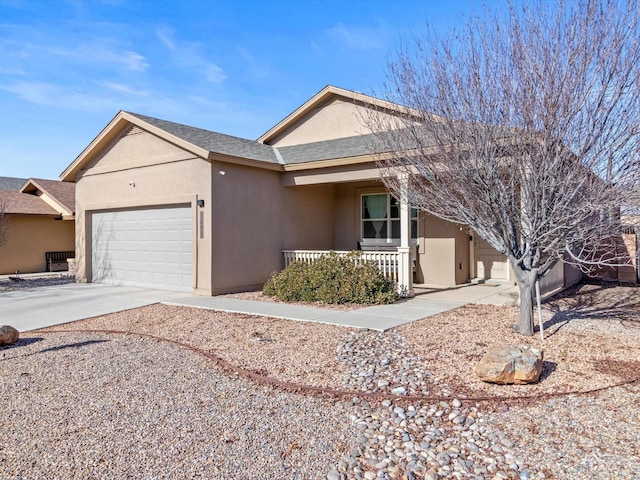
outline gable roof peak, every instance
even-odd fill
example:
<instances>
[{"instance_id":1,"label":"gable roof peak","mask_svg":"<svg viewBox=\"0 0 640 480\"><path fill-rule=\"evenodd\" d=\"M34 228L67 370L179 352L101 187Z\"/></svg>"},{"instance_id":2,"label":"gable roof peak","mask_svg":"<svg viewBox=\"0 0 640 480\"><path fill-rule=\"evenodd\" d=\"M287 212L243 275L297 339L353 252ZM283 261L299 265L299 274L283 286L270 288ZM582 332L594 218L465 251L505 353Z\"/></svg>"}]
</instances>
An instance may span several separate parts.
<instances>
[{"instance_id":1,"label":"gable roof peak","mask_svg":"<svg viewBox=\"0 0 640 480\"><path fill-rule=\"evenodd\" d=\"M70 217L73 216L75 209L75 183L44 179L30 178L25 183L20 190L21 193L34 196L46 195L41 197L46 203L64 216Z\"/></svg>"},{"instance_id":2,"label":"gable roof peak","mask_svg":"<svg viewBox=\"0 0 640 480\"><path fill-rule=\"evenodd\" d=\"M268 144L276 139L285 131L310 112L330 99L336 97L341 97L349 101L372 106L386 110L406 112L407 109L399 105L365 94L355 91L346 89L332 85L327 85L317 93L269 130L257 139L258 142Z\"/></svg>"}]
</instances>

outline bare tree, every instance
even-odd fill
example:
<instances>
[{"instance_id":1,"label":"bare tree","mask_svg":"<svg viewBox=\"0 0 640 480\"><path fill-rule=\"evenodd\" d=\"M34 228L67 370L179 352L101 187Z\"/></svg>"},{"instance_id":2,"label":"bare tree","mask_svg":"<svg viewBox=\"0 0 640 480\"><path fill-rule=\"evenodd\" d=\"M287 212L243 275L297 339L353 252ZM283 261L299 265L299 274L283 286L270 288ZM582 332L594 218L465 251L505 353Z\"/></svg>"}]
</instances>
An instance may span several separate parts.
<instances>
[{"instance_id":1,"label":"bare tree","mask_svg":"<svg viewBox=\"0 0 640 480\"><path fill-rule=\"evenodd\" d=\"M403 177L410 176L409 198L414 206L445 220L470 226L495 249L508 257L519 286L521 303L517 331L526 335L533 335L533 305L535 285L558 261L571 262L586 270L601 265L613 265L620 262L613 240L620 229L620 209L637 190L640 177L640 48L639 7L636 0L572 0L567 1L512 4L502 17L497 13L471 19L461 32L442 37L430 33L397 55L388 65L388 81L382 97L407 109L398 116L373 115L366 121L376 134L381 164L385 168L384 183L399 196Z\"/></svg>"}]
</instances>

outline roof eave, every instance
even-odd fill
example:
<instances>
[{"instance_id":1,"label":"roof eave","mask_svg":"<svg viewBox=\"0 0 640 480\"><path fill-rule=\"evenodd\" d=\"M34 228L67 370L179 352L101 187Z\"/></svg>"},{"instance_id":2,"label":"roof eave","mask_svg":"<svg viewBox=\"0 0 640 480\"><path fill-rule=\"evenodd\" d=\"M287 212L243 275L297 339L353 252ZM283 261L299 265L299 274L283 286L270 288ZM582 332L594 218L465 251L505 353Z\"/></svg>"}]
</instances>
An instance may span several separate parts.
<instances>
[{"instance_id":1,"label":"roof eave","mask_svg":"<svg viewBox=\"0 0 640 480\"><path fill-rule=\"evenodd\" d=\"M365 163L375 163L388 157L388 154L377 154L375 155L368 154L364 155L361 155L349 157L320 160L296 163L292 163L284 165L284 172L292 171L309 170L341 166L355 165Z\"/></svg>"},{"instance_id":2,"label":"roof eave","mask_svg":"<svg viewBox=\"0 0 640 480\"><path fill-rule=\"evenodd\" d=\"M210 161L217 161L252 167L281 172L284 171L283 165L269 162L251 159L213 152L210 152L207 158Z\"/></svg>"}]
</instances>

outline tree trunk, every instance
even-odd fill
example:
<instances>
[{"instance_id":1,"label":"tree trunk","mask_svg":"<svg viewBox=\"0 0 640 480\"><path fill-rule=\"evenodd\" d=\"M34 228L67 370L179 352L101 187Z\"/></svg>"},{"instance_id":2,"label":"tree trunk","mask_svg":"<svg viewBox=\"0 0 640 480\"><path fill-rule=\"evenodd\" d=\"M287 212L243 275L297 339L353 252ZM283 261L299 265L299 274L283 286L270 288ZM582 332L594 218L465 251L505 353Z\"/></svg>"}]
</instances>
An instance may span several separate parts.
<instances>
[{"instance_id":1,"label":"tree trunk","mask_svg":"<svg viewBox=\"0 0 640 480\"><path fill-rule=\"evenodd\" d=\"M532 336L534 332L534 310L533 310L535 294L535 283L537 271L523 271L519 272L514 269L514 272L517 278L520 298L520 308L518 322L516 326L516 331L523 335Z\"/></svg>"}]
</instances>

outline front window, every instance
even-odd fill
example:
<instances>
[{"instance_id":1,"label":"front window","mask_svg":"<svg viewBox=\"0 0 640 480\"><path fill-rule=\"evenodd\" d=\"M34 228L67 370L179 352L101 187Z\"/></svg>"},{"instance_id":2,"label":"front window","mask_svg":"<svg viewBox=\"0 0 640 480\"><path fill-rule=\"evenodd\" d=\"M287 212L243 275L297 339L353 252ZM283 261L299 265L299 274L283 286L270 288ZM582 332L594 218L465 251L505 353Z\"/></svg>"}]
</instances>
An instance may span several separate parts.
<instances>
[{"instance_id":1,"label":"front window","mask_svg":"<svg viewBox=\"0 0 640 480\"><path fill-rule=\"evenodd\" d=\"M361 233L363 242L375 244L381 243L396 244L400 244L400 202L390 194L383 193L381 194L369 194L361 196ZM418 224L418 217L416 208L411 208L411 240L417 240Z\"/></svg>"}]
</instances>

